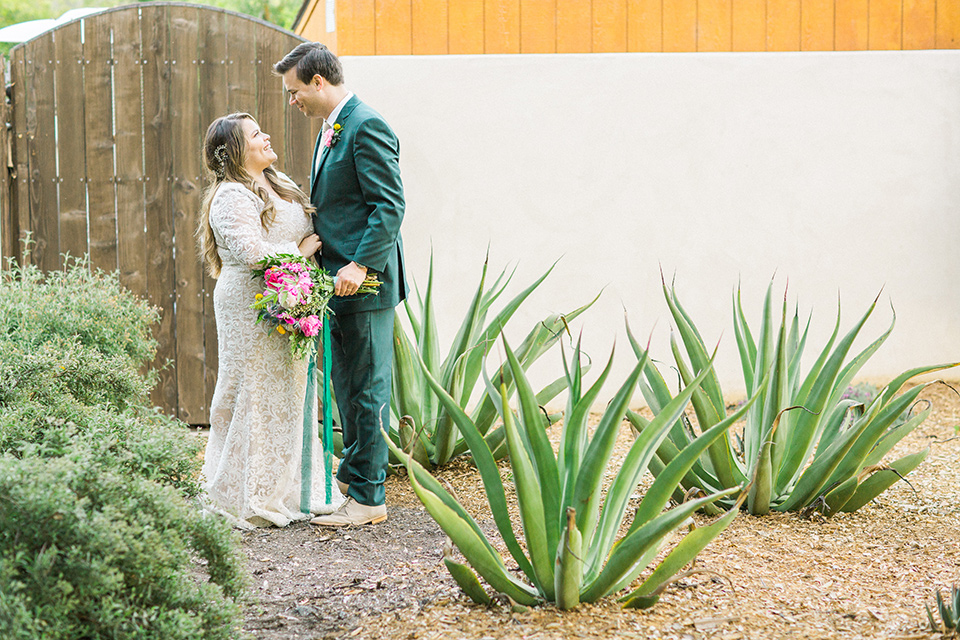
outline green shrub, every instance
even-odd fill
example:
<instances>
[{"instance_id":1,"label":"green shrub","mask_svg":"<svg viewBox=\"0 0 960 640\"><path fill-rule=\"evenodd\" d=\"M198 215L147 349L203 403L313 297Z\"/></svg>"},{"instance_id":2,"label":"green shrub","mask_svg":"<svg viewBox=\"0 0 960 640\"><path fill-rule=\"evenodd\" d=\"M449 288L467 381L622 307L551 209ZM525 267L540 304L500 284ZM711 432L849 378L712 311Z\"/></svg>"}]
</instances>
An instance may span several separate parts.
<instances>
[{"instance_id":1,"label":"green shrub","mask_svg":"<svg viewBox=\"0 0 960 640\"><path fill-rule=\"evenodd\" d=\"M242 561L236 550L235 535L220 519L202 517L199 511L186 503L174 490L140 478L121 475L78 458L0 458L0 577L0 638L56 640L60 638L225 639L236 637L239 611L233 600L244 591Z\"/></svg>"},{"instance_id":2,"label":"green shrub","mask_svg":"<svg viewBox=\"0 0 960 640\"><path fill-rule=\"evenodd\" d=\"M59 338L93 348L106 356L125 356L136 366L146 365L154 359L157 344L152 335L152 326L159 320L158 312L142 300L131 294L120 282L118 274L92 270L87 260L67 258L64 269L43 274L35 265L18 266L14 264L2 276L2 295L0 299L0 336L23 346L43 344Z\"/></svg>"}]
</instances>

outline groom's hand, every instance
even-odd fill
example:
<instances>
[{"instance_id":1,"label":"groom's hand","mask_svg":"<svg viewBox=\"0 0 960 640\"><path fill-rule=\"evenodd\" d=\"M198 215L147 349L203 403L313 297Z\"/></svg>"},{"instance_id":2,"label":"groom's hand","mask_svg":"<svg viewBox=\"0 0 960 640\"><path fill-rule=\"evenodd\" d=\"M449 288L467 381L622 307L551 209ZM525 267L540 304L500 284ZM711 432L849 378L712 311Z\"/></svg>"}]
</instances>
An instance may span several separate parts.
<instances>
[{"instance_id":1,"label":"groom's hand","mask_svg":"<svg viewBox=\"0 0 960 640\"><path fill-rule=\"evenodd\" d=\"M367 268L354 262L350 262L339 270L336 277L334 294L337 296L347 296L355 294L366 277Z\"/></svg>"}]
</instances>

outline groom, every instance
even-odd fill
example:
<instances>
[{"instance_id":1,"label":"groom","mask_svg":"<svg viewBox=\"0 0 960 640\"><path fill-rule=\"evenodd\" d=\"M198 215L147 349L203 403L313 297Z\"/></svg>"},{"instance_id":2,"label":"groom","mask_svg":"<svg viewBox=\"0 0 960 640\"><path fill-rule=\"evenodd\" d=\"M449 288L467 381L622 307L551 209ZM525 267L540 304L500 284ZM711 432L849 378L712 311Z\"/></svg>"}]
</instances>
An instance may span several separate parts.
<instances>
[{"instance_id":1,"label":"groom","mask_svg":"<svg viewBox=\"0 0 960 640\"><path fill-rule=\"evenodd\" d=\"M341 61L321 43L302 43L273 66L281 77L290 102L309 118L323 118L323 130L316 143L310 181L310 200L317 209L313 224L322 242L321 267L336 275L335 296L331 302L332 378L341 417L344 447L337 475L338 484L347 499L335 513L313 519L314 525L341 526L379 523L387 519L384 486L389 453L379 429L389 425L393 343L394 308L407 294L400 228L405 209L399 165L399 144L395 134L381 116L344 87ZM378 296L354 296L367 275L375 273L382 282Z\"/></svg>"}]
</instances>

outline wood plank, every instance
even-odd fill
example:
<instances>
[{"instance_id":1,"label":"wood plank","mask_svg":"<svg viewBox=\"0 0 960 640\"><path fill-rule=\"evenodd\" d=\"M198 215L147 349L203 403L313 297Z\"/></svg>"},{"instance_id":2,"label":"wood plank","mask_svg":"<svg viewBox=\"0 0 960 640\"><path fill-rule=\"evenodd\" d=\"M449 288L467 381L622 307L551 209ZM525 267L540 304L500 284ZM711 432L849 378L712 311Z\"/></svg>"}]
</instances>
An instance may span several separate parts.
<instances>
[{"instance_id":1,"label":"wood plank","mask_svg":"<svg viewBox=\"0 0 960 640\"><path fill-rule=\"evenodd\" d=\"M801 18L800 13L800 0L767 0L767 6L766 45L767 51L800 51Z\"/></svg>"},{"instance_id":2,"label":"wood plank","mask_svg":"<svg viewBox=\"0 0 960 640\"><path fill-rule=\"evenodd\" d=\"M116 226L114 157L112 81L112 69L114 61L111 50L111 14L99 14L84 19L84 90L86 102L85 117L87 184L89 215L89 247L91 266L112 272L118 268L118 248Z\"/></svg>"},{"instance_id":3,"label":"wood plank","mask_svg":"<svg viewBox=\"0 0 960 640\"><path fill-rule=\"evenodd\" d=\"M697 50L697 0L674 0L676 1L663 4L663 52L693 52Z\"/></svg>"},{"instance_id":4,"label":"wood plank","mask_svg":"<svg viewBox=\"0 0 960 640\"><path fill-rule=\"evenodd\" d=\"M592 21L592 52L627 52L627 9L626 0L593 0Z\"/></svg>"},{"instance_id":5,"label":"wood plank","mask_svg":"<svg viewBox=\"0 0 960 640\"><path fill-rule=\"evenodd\" d=\"M936 49L953 49L960 48L960 3L955 0L937 0L936 5Z\"/></svg>"},{"instance_id":6,"label":"wood plank","mask_svg":"<svg viewBox=\"0 0 960 640\"><path fill-rule=\"evenodd\" d=\"M448 4L447 0L412 0L411 21L412 53L417 55L447 54L449 49Z\"/></svg>"},{"instance_id":7,"label":"wood plank","mask_svg":"<svg viewBox=\"0 0 960 640\"><path fill-rule=\"evenodd\" d=\"M484 0L484 53L494 54L520 53L520 0Z\"/></svg>"},{"instance_id":8,"label":"wood plank","mask_svg":"<svg viewBox=\"0 0 960 640\"><path fill-rule=\"evenodd\" d=\"M932 49L936 47L936 0L903 0L902 18L903 22L902 37L902 49Z\"/></svg>"},{"instance_id":9,"label":"wood plank","mask_svg":"<svg viewBox=\"0 0 960 640\"><path fill-rule=\"evenodd\" d=\"M301 189L309 193L308 184L312 157L316 136L313 127L314 122L318 133L322 122L321 118L307 118L294 107L287 105L284 110L285 117L286 159L284 166L284 171ZM289 38L285 46L291 49L298 43L295 39ZM275 82L280 83L280 78L274 78Z\"/></svg>"},{"instance_id":10,"label":"wood plank","mask_svg":"<svg viewBox=\"0 0 960 640\"><path fill-rule=\"evenodd\" d=\"M174 225L172 204L171 177L173 173L172 124L170 120L170 66L168 35L168 6L149 5L141 7L141 36L143 44L142 70L144 121L144 146L151 151L145 155L144 170L144 201L147 236L149 240L147 248L147 301L160 309L160 322L154 327L154 337L158 343L157 355L153 364L159 379L151 394L151 401L169 414L180 416L178 411L175 318L176 282L174 260Z\"/></svg>"},{"instance_id":11,"label":"wood plank","mask_svg":"<svg viewBox=\"0 0 960 640\"><path fill-rule=\"evenodd\" d=\"M260 129L271 136L271 145L278 156L276 167L285 172L286 155L285 146L285 112L288 106L288 101L284 92L281 79L268 74L266 70L272 67L275 62L283 58L289 51L287 36L280 31L260 25L257 31L256 43L258 60L262 66L258 72L259 77L257 92L257 119Z\"/></svg>"},{"instance_id":12,"label":"wood plank","mask_svg":"<svg viewBox=\"0 0 960 640\"><path fill-rule=\"evenodd\" d=\"M520 39L521 53L555 53L557 44L556 20L557 6L556 0L521 0L520 13Z\"/></svg>"},{"instance_id":13,"label":"wood plank","mask_svg":"<svg viewBox=\"0 0 960 640\"><path fill-rule=\"evenodd\" d=\"M732 9L732 45L733 51L758 52L766 50L766 0L733 0Z\"/></svg>"},{"instance_id":14,"label":"wood plank","mask_svg":"<svg viewBox=\"0 0 960 640\"><path fill-rule=\"evenodd\" d=\"M479 0L448 0L448 6L449 44L448 49L450 54L484 54L484 34L485 20L483 3Z\"/></svg>"},{"instance_id":15,"label":"wood plank","mask_svg":"<svg viewBox=\"0 0 960 640\"><path fill-rule=\"evenodd\" d=\"M85 105L83 78L83 46L81 40L81 23L77 20L62 27L57 31L57 61L58 151L60 162L60 243L59 252L75 257L82 257L88 254L84 117Z\"/></svg>"},{"instance_id":16,"label":"wood plank","mask_svg":"<svg viewBox=\"0 0 960 640\"><path fill-rule=\"evenodd\" d=\"M835 13L836 17L835 36L835 47L836 51L855 50L866 50L868 45L868 34L869 0L835 0Z\"/></svg>"},{"instance_id":17,"label":"wood plank","mask_svg":"<svg viewBox=\"0 0 960 640\"><path fill-rule=\"evenodd\" d=\"M377 55L408 55L412 53L412 7L411 0L376 0L375 7L375 42Z\"/></svg>"},{"instance_id":18,"label":"wood plank","mask_svg":"<svg viewBox=\"0 0 960 640\"><path fill-rule=\"evenodd\" d=\"M145 232L143 177L143 161L144 151L142 136L140 72L142 56L140 38L139 11L135 7L111 13L114 30L114 97L116 108L116 139L118 264L121 282L137 296L145 298L147 293L147 238Z\"/></svg>"},{"instance_id":19,"label":"wood plank","mask_svg":"<svg viewBox=\"0 0 960 640\"><path fill-rule=\"evenodd\" d=\"M7 264L6 258L10 257L12 250L12 238L8 235L11 219L11 204L9 200L10 190L7 167L13 167L13 159L9 157L11 148L9 139L10 131L6 126L1 126L0 131L0 270L5 269ZM0 102L0 122L10 122L10 114L7 100L3 98ZM0 73L4 78L8 78L8 64L6 56L0 56Z\"/></svg>"},{"instance_id":20,"label":"wood plank","mask_svg":"<svg viewBox=\"0 0 960 640\"><path fill-rule=\"evenodd\" d=\"M376 51L375 20L375 0L336 0L336 20L338 47L336 52L338 56L353 55L374 55Z\"/></svg>"},{"instance_id":21,"label":"wood plank","mask_svg":"<svg viewBox=\"0 0 960 640\"><path fill-rule=\"evenodd\" d=\"M661 52L663 45L662 0L628 0L627 39L628 52Z\"/></svg>"},{"instance_id":22,"label":"wood plank","mask_svg":"<svg viewBox=\"0 0 960 640\"><path fill-rule=\"evenodd\" d=\"M198 35L199 85L202 89L200 96L198 137L201 149L207 128L213 120L228 113L228 89L227 66L223 63L227 58L228 40L236 40L231 27L239 24L248 23L248 19L231 16L221 12L206 10L199 13L202 21ZM217 282L202 268L203 335L204 355L204 407L209 409L216 385L218 362L218 345L213 293ZM267 71L276 60L268 59L261 68L261 73ZM239 43L252 50L255 39ZM195 216L191 228L196 228L199 221ZM202 184L206 187L209 176L205 175ZM202 257L198 252L196 260L202 264ZM206 174L201 160L201 175ZM242 51L240 57L248 57ZM278 77L276 83L281 83ZM252 75L248 81L256 76Z\"/></svg>"},{"instance_id":23,"label":"wood plank","mask_svg":"<svg viewBox=\"0 0 960 640\"><path fill-rule=\"evenodd\" d=\"M557 0L557 14L556 18L557 40L557 53L588 53L592 51L592 36L590 27L591 21L591 3L583 0Z\"/></svg>"},{"instance_id":24,"label":"wood plank","mask_svg":"<svg viewBox=\"0 0 960 640\"><path fill-rule=\"evenodd\" d=\"M697 51L707 52L732 51L732 0L699 0L697 9L698 19Z\"/></svg>"},{"instance_id":25,"label":"wood plank","mask_svg":"<svg viewBox=\"0 0 960 640\"><path fill-rule=\"evenodd\" d=\"M23 265L23 242L25 238L25 231L30 229L29 208L29 157L26 120L27 98L26 66L24 56L24 48L20 47L14 50L11 57L11 82L13 86L12 112L13 130L15 134L12 139L14 160L14 174L11 181L11 227L10 232L13 239L13 256L17 264Z\"/></svg>"},{"instance_id":26,"label":"wood plank","mask_svg":"<svg viewBox=\"0 0 960 640\"><path fill-rule=\"evenodd\" d=\"M201 171L199 132L198 50L199 10L194 7L175 5L170 7L170 90L172 97L170 114L172 125L173 157L173 190L176 285L176 332L178 397L180 418L191 424L205 424L208 420L208 408L205 403L205 363L203 313L203 275L194 238L202 184L200 175Z\"/></svg>"},{"instance_id":27,"label":"wood plank","mask_svg":"<svg viewBox=\"0 0 960 640\"><path fill-rule=\"evenodd\" d=\"M47 33L25 44L28 101L27 106L27 139L29 154L29 193L31 228L34 242L31 248L31 262L45 271L57 270L59 266L59 216L57 192L58 181L55 130L56 125L54 69L56 52L53 31Z\"/></svg>"},{"instance_id":28,"label":"wood plank","mask_svg":"<svg viewBox=\"0 0 960 640\"><path fill-rule=\"evenodd\" d=\"M12 230L11 172L7 169L14 166L12 154L12 142L10 138L10 130L5 126L0 126L0 271L8 268L8 259L13 256L14 239ZM0 122L4 123L11 122L12 115L7 100L3 98L0 102ZM6 56L0 56L0 75L6 79L9 66Z\"/></svg>"},{"instance_id":29,"label":"wood plank","mask_svg":"<svg viewBox=\"0 0 960 640\"><path fill-rule=\"evenodd\" d=\"M233 17L230 21L229 30L230 37L226 38L226 69L227 81L225 113L245 112L257 117L257 101L259 78L257 59L256 36L259 26L255 21ZM278 60L268 61L271 67Z\"/></svg>"},{"instance_id":30,"label":"wood plank","mask_svg":"<svg viewBox=\"0 0 960 640\"><path fill-rule=\"evenodd\" d=\"M834 5L834 0L801 0L801 9L800 48L804 51L832 51L834 47L834 30L835 26Z\"/></svg>"},{"instance_id":31,"label":"wood plank","mask_svg":"<svg viewBox=\"0 0 960 640\"><path fill-rule=\"evenodd\" d=\"M872 50L902 50L902 0L870 0L868 22L868 48Z\"/></svg>"}]
</instances>

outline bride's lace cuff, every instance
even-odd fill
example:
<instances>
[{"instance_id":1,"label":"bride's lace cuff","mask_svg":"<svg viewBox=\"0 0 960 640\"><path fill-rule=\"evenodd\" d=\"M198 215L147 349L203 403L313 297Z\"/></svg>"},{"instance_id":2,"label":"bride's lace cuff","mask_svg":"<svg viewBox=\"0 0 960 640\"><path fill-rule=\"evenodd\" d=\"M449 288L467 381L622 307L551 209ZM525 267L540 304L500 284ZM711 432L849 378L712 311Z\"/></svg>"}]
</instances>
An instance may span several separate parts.
<instances>
[{"instance_id":1,"label":"bride's lace cuff","mask_svg":"<svg viewBox=\"0 0 960 640\"><path fill-rule=\"evenodd\" d=\"M267 240L267 232L261 224L260 215L264 204L258 196L242 185L235 183L223 183L211 203L210 220L224 264L231 264L252 268L262 259L267 256L282 253L299 255L299 246L293 242L271 242Z\"/></svg>"}]
</instances>

